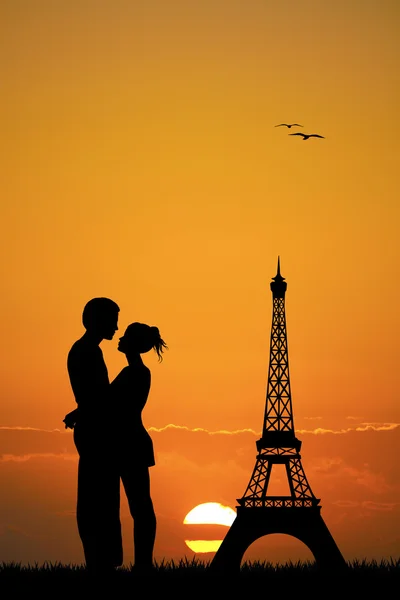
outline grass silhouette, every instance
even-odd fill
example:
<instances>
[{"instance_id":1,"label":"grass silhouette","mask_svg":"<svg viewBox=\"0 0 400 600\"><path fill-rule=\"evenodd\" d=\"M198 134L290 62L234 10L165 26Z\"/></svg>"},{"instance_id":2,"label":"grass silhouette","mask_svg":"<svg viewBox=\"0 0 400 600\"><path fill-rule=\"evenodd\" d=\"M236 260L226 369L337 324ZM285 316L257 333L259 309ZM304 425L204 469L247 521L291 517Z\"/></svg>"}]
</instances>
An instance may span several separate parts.
<instances>
[{"instance_id":1,"label":"grass silhouette","mask_svg":"<svg viewBox=\"0 0 400 600\"><path fill-rule=\"evenodd\" d=\"M47 592L56 597L66 594L72 594L79 597L96 590L98 584L99 591L117 594L133 594L139 587L141 591L140 597L152 597L156 594L192 597L219 598L228 592L238 594L273 591L283 598L286 592L299 594L300 589L306 595L346 594L364 594L369 597L372 590L382 594L385 590L390 591L392 586L400 583L400 558L378 561L356 560L347 563L348 567L346 574L340 574L333 571L323 572L319 571L314 562L301 561L274 564L266 561L243 562L239 571L235 574L225 574L217 575L210 572L210 562L202 561L196 557L189 559L185 558L178 561L170 560L155 561L152 575L144 576L136 574L132 566L119 568L111 577L95 579L89 575L84 565L52 563L22 565L18 563L0 563L0 581L1 589L7 589L11 593L42 594Z\"/></svg>"}]
</instances>

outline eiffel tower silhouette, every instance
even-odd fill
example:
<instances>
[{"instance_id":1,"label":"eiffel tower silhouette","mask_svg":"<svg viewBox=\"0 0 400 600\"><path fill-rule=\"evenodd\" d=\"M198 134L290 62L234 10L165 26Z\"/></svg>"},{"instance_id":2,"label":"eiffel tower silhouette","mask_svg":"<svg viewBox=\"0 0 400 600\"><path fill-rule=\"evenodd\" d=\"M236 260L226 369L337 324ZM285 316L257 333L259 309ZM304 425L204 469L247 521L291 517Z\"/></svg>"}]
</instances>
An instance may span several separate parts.
<instances>
[{"instance_id":1,"label":"eiffel tower silhouette","mask_svg":"<svg viewBox=\"0 0 400 600\"><path fill-rule=\"evenodd\" d=\"M273 296L273 308L267 393L262 436L256 443L258 453L254 469L243 497L237 500L237 515L212 561L210 565L211 570L239 570L244 553L251 544L262 536L275 533L291 535L304 543L312 552L318 568L341 570L347 568L347 564L333 538L321 515L320 500L315 497L308 482L302 465L300 451L302 442L295 437L290 384L285 307L285 296L287 284L280 273L280 260L278 256L277 273L270 285ZM268 487L273 465L285 465L290 492L288 496L268 496Z\"/></svg>"}]
</instances>

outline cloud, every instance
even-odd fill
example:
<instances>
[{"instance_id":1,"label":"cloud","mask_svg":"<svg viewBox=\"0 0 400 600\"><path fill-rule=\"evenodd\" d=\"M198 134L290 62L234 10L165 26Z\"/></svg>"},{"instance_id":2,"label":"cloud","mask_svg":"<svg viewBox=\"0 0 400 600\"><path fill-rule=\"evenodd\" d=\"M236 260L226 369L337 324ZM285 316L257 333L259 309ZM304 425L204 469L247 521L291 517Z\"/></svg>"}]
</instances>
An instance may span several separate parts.
<instances>
[{"instance_id":1,"label":"cloud","mask_svg":"<svg viewBox=\"0 0 400 600\"><path fill-rule=\"evenodd\" d=\"M387 482L384 474L371 470L367 465L362 469L358 469L350 465L342 464L342 475L348 477L356 485L362 486L376 494L383 494L386 492L390 491L391 487Z\"/></svg>"},{"instance_id":2,"label":"cloud","mask_svg":"<svg viewBox=\"0 0 400 600\"><path fill-rule=\"evenodd\" d=\"M237 430L227 431L229 430L221 430L211 431L204 428L190 428L186 426L172 424L168 424L162 428L150 427L148 429L149 432L155 432L160 433L164 431L171 430L177 430L186 431L194 433L206 433L209 435L236 435L244 433L250 433L256 435L261 435L252 429L248 428Z\"/></svg>"},{"instance_id":3,"label":"cloud","mask_svg":"<svg viewBox=\"0 0 400 600\"><path fill-rule=\"evenodd\" d=\"M33 459L48 458L55 458L59 459L61 455L52 453L36 453L34 454L26 454L22 455L8 454L4 454L0 456L0 462L6 463L7 462L25 462L29 461ZM61 458L63 460L77 461L78 458L76 453L74 454L62 453Z\"/></svg>"},{"instance_id":4,"label":"cloud","mask_svg":"<svg viewBox=\"0 0 400 600\"><path fill-rule=\"evenodd\" d=\"M337 489L348 490L358 487L365 488L375 495L381 495L395 490L395 482L389 483L386 472L378 471L366 464L360 468L349 463L340 457L317 457L312 460L310 472L313 472L313 479L328 478L331 486L335 478Z\"/></svg>"},{"instance_id":5,"label":"cloud","mask_svg":"<svg viewBox=\"0 0 400 600\"><path fill-rule=\"evenodd\" d=\"M303 434L312 434L316 435L331 434L339 435L345 434L356 431L358 432L371 431L390 431L398 428L400 425L399 423L363 423L355 427L351 427L339 430L319 428L312 430L298 429L296 433Z\"/></svg>"},{"instance_id":6,"label":"cloud","mask_svg":"<svg viewBox=\"0 0 400 600\"><path fill-rule=\"evenodd\" d=\"M400 427L400 423L381 423L375 422L373 423L362 423L358 426L339 429L316 428L312 430L304 429L297 429L295 433L304 434L312 434L316 435L329 433L334 434L343 434L355 431L378 431L391 430ZM160 433L169 430L178 430L196 433L204 433L210 435L229 435L231 436L240 435L244 433L249 433L255 436L260 436L262 432L257 432L250 428L246 428L235 430L209 430L205 428L192 428L182 425L176 425L171 423L160 428L152 427L147 428L151 432ZM321 420L322 417L317 416L315 417L302 417L306 420Z\"/></svg>"},{"instance_id":7,"label":"cloud","mask_svg":"<svg viewBox=\"0 0 400 600\"><path fill-rule=\"evenodd\" d=\"M368 500L369 501L366 501L362 502L362 506L370 510L389 512L394 510L395 508L400 506L400 502L384 503L380 503Z\"/></svg>"},{"instance_id":8,"label":"cloud","mask_svg":"<svg viewBox=\"0 0 400 600\"><path fill-rule=\"evenodd\" d=\"M328 472L331 478L335 471L342 470L341 475L345 481L351 479L359 485L364 485L372 489L374 485L382 485L384 490L386 484L376 476L372 477L369 473L380 473L385 462L385 468L390 474L391 481L386 485L393 486L393 473L399 471L395 458L397 448L400 452L400 426L396 423L375 423L339 430L318 428L311 430L299 430L296 434L301 436L303 463L319 477ZM192 428L171 423L161 428L149 428L154 443L156 458L156 466L187 473L193 472L206 473L212 478L218 473L220 478L228 475L242 482L249 477L254 466L256 454L256 442L261 435L248 428L231 431L212 431L202 428ZM0 428L0 463L27 462L37 459L55 458L73 463L78 458L71 431L47 430L28 428L8 428ZM350 472L343 471L345 464L349 465ZM370 463L368 469L363 466L366 462Z\"/></svg>"},{"instance_id":9,"label":"cloud","mask_svg":"<svg viewBox=\"0 0 400 600\"><path fill-rule=\"evenodd\" d=\"M29 431L42 432L51 433L56 432L60 434L61 430L57 428L55 429L49 430L38 428L29 427L15 426L10 427L8 426L0 426L0 431Z\"/></svg>"},{"instance_id":10,"label":"cloud","mask_svg":"<svg viewBox=\"0 0 400 600\"><path fill-rule=\"evenodd\" d=\"M356 501L350 500L337 500L333 502L334 505L345 508L354 508L360 505L360 503Z\"/></svg>"},{"instance_id":11,"label":"cloud","mask_svg":"<svg viewBox=\"0 0 400 600\"><path fill-rule=\"evenodd\" d=\"M400 425L399 423L363 423L355 429L357 430L355 431L372 431L370 430L379 431L387 431L395 429L399 427Z\"/></svg>"},{"instance_id":12,"label":"cloud","mask_svg":"<svg viewBox=\"0 0 400 600\"><path fill-rule=\"evenodd\" d=\"M76 455L76 450L74 445L72 433L58 430L48 430L32 428L12 427L0 427L0 460L11 460L10 456L19 457L25 457L24 461L35 455L66 455L71 454Z\"/></svg>"},{"instance_id":13,"label":"cloud","mask_svg":"<svg viewBox=\"0 0 400 600\"><path fill-rule=\"evenodd\" d=\"M400 506L400 502L380 502L369 500L362 501L346 500L337 500L332 503L339 507L352 509L361 508L365 509L369 511L374 511L391 512L395 510Z\"/></svg>"}]
</instances>

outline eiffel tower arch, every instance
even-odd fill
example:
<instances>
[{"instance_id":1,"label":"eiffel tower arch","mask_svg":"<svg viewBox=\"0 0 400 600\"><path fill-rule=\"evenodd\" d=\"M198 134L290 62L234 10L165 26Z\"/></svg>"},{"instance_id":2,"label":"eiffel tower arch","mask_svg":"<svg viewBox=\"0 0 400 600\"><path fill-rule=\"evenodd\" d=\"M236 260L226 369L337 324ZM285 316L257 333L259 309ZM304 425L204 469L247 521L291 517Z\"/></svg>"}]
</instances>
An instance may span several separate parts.
<instances>
[{"instance_id":1,"label":"eiffel tower arch","mask_svg":"<svg viewBox=\"0 0 400 600\"><path fill-rule=\"evenodd\" d=\"M295 435L290 382L285 307L285 296L287 284L280 273L280 260L278 256L277 273L270 285L273 297L273 307L267 392L262 434L261 438L256 442L257 451L256 462L250 480L242 498L238 499L237 515L209 566L214 571L239 571L243 556L249 546L259 538L274 533L285 534L295 537L305 544L314 556L317 566L323 569L346 569L347 565L321 514L320 500L314 496L302 465L300 452L302 443ZM272 496L267 493L272 470L275 465L284 465L286 472L290 493L286 496Z\"/></svg>"}]
</instances>

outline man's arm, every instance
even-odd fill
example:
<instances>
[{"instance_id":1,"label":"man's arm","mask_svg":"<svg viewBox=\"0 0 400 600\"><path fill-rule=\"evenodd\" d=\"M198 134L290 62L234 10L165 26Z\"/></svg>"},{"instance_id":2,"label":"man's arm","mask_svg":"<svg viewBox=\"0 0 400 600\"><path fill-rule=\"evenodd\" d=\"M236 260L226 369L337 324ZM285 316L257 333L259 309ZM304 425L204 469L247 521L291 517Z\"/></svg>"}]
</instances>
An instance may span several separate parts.
<instances>
[{"instance_id":1,"label":"man's arm","mask_svg":"<svg viewBox=\"0 0 400 600\"><path fill-rule=\"evenodd\" d=\"M79 410L77 407L76 409L67 414L63 420L66 429L71 428L69 429L74 429L75 426L78 420L79 414Z\"/></svg>"},{"instance_id":2,"label":"man's arm","mask_svg":"<svg viewBox=\"0 0 400 600\"><path fill-rule=\"evenodd\" d=\"M103 410L108 399L109 383L108 374L101 350L98 346L89 345L81 339L73 345L68 355L67 366L71 385L78 408L68 413L63 420L66 428L73 429L77 423L79 418L85 416L85 421L90 415L90 419L96 419L97 414Z\"/></svg>"}]
</instances>

